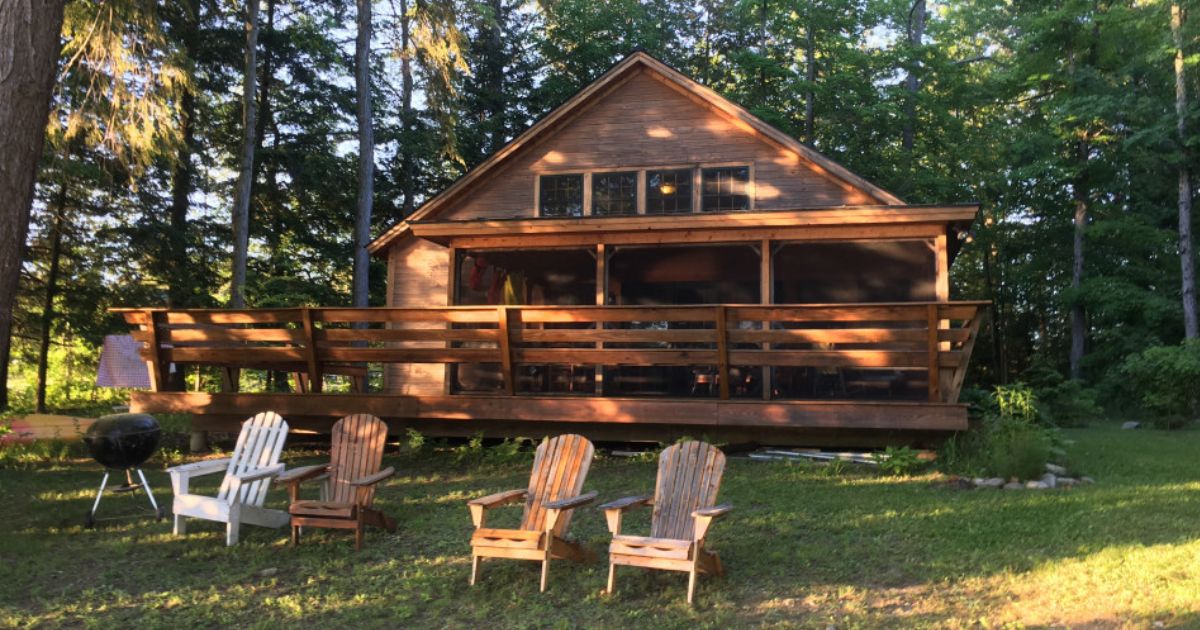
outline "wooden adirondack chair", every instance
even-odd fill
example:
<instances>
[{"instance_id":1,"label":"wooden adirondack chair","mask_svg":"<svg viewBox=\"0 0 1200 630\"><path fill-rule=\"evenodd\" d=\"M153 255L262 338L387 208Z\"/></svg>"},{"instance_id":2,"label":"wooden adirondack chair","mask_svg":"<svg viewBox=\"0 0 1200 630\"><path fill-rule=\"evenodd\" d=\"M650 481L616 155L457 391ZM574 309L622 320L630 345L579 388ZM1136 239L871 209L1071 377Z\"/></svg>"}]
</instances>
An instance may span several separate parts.
<instances>
[{"instance_id":1,"label":"wooden adirondack chair","mask_svg":"<svg viewBox=\"0 0 1200 630\"><path fill-rule=\"evenodd\" d=\"M275 482L289 486L292 544L298 545L301 527L306 526L355 530L355 549L362 549L364 529L368 524L395 532L396 521L372 507L376 484L394 475L394 467L380 469L387 433L387 425L377 417L367 414L357 414L342 418L332 428L331 463L293 469L279 476ZM321 500L298 500L299 485L306 480L323 480Z\"/></svg>"},{"instance_id":2,"label":"wooden adirondack chair","mask_svg":"<svg viewBox=\"0 0 1200 630\"><path fill-rule=\"evenodd\" d=\"M538 447L528 489L506 491L467 502L476 529L471 539L472 555L471 585L475 584L481 558L487 557L542 561L540 589L543 593L546 589L550 560L556 558L584 562L594 557L581 545L565 538L573 510L594 501L597 492L580 494L595 450L591 442L579 435L569 434L546 440ZM488 509L524 500L525 508L519 529L498 529L485 527Z\"/></svg>"},{"instance_id":3,"label":"wooden adirondack chair","mask_svg":"<svg viewBox=\"0 0 1200 630\"><path fill-rule=\"evenodd\" d=\"M264 508L263 505L271 479L284 471L284 465L278 462L288 431L288 424L275 412L262 412L245 421L231 457L198 462L168 469L173 489L174 534L185 534L185 516L227 523L226 545L231 546L238 542L241 523L277 528L288 524L287 512ZM192 478L222 471L226 472L216 497L189 494L189 483Z\"/></svg>"},{"instance_id":4,"label":"wooden adirondack chair","mask_svg":"<svg viewBox=\"0 0 1200 630\"><path fill-rule=\"evenodd\" d=\"M671 446L660 454L655 495L627 497L602 505L613 538L610 548L610 568L607 592L614 593L617 564L689 572L687 602L693 603L697 572L724 575L724 568L717 554L705 548L706 536L712 521L728 513L733 506L715 504L725 464L725 456L718 448L703 442L690 441ZM650 537L644 537L621 534L621 522L624 511L644 505L653 505Z\"/></svg>"}]
</instances>

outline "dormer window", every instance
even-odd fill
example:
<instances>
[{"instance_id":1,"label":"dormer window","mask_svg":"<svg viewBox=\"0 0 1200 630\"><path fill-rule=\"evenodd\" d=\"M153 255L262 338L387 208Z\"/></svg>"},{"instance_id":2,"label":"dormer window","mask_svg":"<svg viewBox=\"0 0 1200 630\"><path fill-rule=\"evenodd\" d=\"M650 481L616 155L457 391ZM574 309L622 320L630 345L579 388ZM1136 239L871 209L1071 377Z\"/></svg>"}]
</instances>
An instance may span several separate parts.
<instances>
[{"instance_id":1,"label":"dormer window","mask_svg":"<svg viewBox=\"0 0 1200 630\"><path fill-rule=\"evenodd\" d=\"M543 217L582 217L584 212L583 174L565 174L563 175L544 175L540 177L539 192L539 214Z\"/></svg>"}]
</instances>

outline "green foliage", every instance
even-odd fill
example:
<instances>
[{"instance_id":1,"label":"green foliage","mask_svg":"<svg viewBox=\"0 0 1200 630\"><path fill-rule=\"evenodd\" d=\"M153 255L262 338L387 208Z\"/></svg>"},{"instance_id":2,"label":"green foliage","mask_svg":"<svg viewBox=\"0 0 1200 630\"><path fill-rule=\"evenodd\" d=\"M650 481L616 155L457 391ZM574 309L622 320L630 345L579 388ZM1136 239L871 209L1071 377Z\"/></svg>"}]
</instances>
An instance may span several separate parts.
<instances>
[{"instance_id":1,"label":"green foliage","mask_svg":"<svg viewBox=\"0 0 1200 630\"><path fill-rule=\"evenodd\" d=\"M1040 477L1044 472L1045 464L1051 460L1055 439L1053 431L1042 424L1042 414L1032 389L1024 383L995 388L982 421L966 433L954 436L941 447L937 463L944 472L966 475L984 475L1027 480Z\"/></svg>"},{"instance_id":2,"label":"green foliage","mask_svg":"<svg viewBox=\"0 0 1200 630\"><path fill-rule=\"evenodd\" d=\"M1146 421L1161 428L1177 428L1194 420L1200 411L1200 340L1191 340L1177 346L1159 346L1148 348L1127 358L1120 371L1129 381L1146 415Z\"/></svg>"},{"instance_id":3,"label":"green foliage","mask_svg":"<svg viewBox=\"0 0 1200 630\"><path fill-rule=\"evenodd\" d=\"M406 431L406 445L409 452L416 453L420 453L424 449L426 442L425 436L418 431L412 428L408 428Z\"/></svg>"},{"instance_id":4,"label":"green foliage","mask_svg":"<svg viewBox=\"0 0 1200 630\"><path fill-rule=\"evenodd\" d=\"M872 458L877 464L879 471L883 474L889 476L909 476L925 468L928 463L920 458L918 452L906 446L899 447L889 446L882 452L872 453Z\"/></svg>"}]
</instances>

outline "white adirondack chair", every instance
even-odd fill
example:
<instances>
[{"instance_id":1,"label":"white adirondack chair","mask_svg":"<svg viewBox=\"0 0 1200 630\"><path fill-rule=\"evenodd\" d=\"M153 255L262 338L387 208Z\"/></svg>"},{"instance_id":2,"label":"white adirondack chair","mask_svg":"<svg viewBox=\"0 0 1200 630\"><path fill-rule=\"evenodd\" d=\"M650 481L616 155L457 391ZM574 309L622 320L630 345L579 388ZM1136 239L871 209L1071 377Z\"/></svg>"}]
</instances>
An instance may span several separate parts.
<instances>
[{"instance_id":1,"label":"white adirondack chair","mask_svg":"<svg viewBox=\"0 0 1200 630\"><path fill-rule=\"evenodd\" d=\"M267 509L263 505L271 480L284 471L285 466L278 461L288 432L288 424L275 412L262 412L245 421L231 457L188 464L168 469L174 493L174 533L179 536L185 533L185 516L227 523L226 545L237 545L241 523L274 528L280 528L290 523L287 511ZM192 478L215 473L224 471L225 475L216 497L189 494L189 483Z\"/></svg>"}]
</instances>

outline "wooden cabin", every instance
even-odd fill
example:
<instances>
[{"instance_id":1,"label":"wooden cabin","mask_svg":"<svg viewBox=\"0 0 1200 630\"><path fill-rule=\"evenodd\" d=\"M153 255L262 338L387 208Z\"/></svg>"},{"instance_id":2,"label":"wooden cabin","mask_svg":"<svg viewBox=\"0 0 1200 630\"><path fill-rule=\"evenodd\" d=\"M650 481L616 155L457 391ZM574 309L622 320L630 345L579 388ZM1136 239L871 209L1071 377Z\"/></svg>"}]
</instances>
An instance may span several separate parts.
<instances>
[{"instance_id":1,"label":"wooden cabin","mask_svg":"<svg viewBox=\"0 0 1200 630\"><path fill-rule=\"evenodd\" d=\"M160 382L172 362L296 372L297 393L135 393L135 410L196 412L198 425L216 428L268 407L309 428L326 428L343 413L371 412L399 427L446 435L536 436L567 429L599 439L662 439L682 435L782 443L908 443L966 428L966 408L957 402L984 304L950 301L949 267L977 211L976 205L909 205L648 55L632 54L372 243L369 251L388 260L386 309L313 308L230 311L126 310ZM357 382L356 393L322 392L328 374L348 374ZM383 381L369 392L364 377L375 365Z\"/></svg>"}]
</instances>

